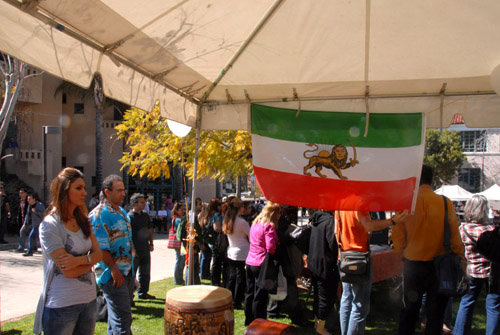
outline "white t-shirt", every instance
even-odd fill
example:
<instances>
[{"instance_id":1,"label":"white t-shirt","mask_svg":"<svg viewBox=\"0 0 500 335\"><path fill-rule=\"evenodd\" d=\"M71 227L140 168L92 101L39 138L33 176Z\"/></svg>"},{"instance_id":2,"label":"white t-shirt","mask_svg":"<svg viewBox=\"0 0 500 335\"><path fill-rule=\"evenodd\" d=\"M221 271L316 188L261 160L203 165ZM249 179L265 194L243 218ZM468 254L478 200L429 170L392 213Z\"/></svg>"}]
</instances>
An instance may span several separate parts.
<instances>
[{"instance_id":1,"label":"white t-shirt","mask_svg":"<svg viewBox=\"0 0 500 335\"><path fill-rule=\"evenodd\" d=\"M227 257L232 260L239 261L245 261L247 257L249 250L249 235L250 227L248 223L241 217L237 217L235 221L232 234L228 236L229 246L227 250Z\"/></svg>"},{"instance_id":2,"label":"white t-shirt","mask_svg":"<svg viewBox=\"0 0 500 335\"><path fill-rule=\"evenodd\" d=\"M96 291L95 274L91 269L86 273L76 278L68 278L57 268L47 294L45 306L51 308L59 308L79 304L85 304L90 302L96 298ZM45 245L49 253L50 253L62 247L70 254L74 256L86 255L92 248L92 243L90 237L86 238L81 230L74 232L65 229L67 238L64 246L61 244L61 240L54 235L44 234L47 238L41 242L49 245ZM46 226L42 225L43 230Z\"/></svg>"}]
</instances>

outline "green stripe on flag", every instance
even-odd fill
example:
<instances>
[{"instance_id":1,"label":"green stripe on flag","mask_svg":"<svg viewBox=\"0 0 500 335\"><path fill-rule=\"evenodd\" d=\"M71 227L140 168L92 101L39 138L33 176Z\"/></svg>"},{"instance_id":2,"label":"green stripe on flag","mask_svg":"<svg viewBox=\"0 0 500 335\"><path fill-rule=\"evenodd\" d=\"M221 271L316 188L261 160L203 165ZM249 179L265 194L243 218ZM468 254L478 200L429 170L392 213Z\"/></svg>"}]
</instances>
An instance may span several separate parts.
<instances>
[{"instance_id":1,"label":"green stripe on flag","mask_svg":"<svg viewBox=\"0 0 500 335\"><path fill-rule=\"evenodd\" d=\"M296 118L296 110L278 108L251 104L251 111L252 133L273 138L297 142L323 144L330 145L341 144L349 146L351 141L355 146L364 147L391 148L414 146L421 145L422 127L422 113L397 114L370 114L368 137L364 137L366 118L366 114L362 113L303 111Z\"/></svg>"}]
</instances>

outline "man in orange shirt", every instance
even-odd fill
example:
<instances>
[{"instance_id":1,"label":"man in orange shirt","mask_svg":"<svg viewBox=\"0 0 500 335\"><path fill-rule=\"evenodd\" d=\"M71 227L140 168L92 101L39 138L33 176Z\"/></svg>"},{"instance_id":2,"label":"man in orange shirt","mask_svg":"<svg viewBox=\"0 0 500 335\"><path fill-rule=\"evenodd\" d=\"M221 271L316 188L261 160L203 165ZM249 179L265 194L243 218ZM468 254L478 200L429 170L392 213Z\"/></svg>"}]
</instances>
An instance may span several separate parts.
<instances>
[{"instance_id":1,"label":"man in orange shirt","mask_svg":"<svg viewBox=\"0 0 500 335\"><path fill-rule=\"evenodd\" d=\"M422 169L420 184L415 211L415 215L411 216L401 224L393 228L392 235L394 246L394 252L402 253L404 258L403 288L404 292L402 309L400 317L399 334L414 334L419 317L419 310L421 306L423 293L427 293L426 304L427 323L426 328L426 334L441 334L445 308L449 297L438 294L438 282L433 261L434 257L445 253L443 242L445 209L443 197L434 193L431 187L433 176L433 171L431 167L424 165ZM454 207L449 199L445 199L448 203L448 219L450 227L450 241L452 251L464 259L464 249L461 239Z\"/></svg>"},{"instance_id":2,"label":"man in orange shirt","mask_svg":"<svg viewBox=\"0 0 500 335\"><path fill-rule=\"evenodd\" d=\"M395 214L392 218L384 220L371 220L369 212L359 211L338 211L335 216L336 220L336 234L339 245L342 251L354 250L364 252L369 251L369 238L371 232L381 230L404 221L408 215L408 211L404 210L403 212ZM372 274L371 263L368 270L369 272L369 282L365 284L342 283L343 290L340 307L340 313L341 335L361 335L365 333L366 318L370 308L370 301Z\"/></svg>"}]
</instances>

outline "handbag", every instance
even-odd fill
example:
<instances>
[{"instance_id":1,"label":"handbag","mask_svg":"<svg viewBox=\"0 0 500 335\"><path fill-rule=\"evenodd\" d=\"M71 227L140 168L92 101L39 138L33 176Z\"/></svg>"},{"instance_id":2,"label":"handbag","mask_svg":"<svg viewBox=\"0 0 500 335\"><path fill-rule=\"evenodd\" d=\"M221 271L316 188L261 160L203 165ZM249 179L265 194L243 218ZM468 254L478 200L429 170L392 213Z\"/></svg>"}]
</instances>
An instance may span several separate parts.
<instances>
[{"instance_id":1,"label":"handbag","mask_svg":"<svg viewBox=\"0 0 500 335\"><path fill-rule=\"evenodd\" d=\"M365 252L353 250L349 250L343 251L341 248L341 227L342 225L340 217L337 212L338 223L338 239L339 253L340 257L338 261L338 267L340 279L342 282L354 284L367 284L370 280L370 251Z\"/></svg>"},{"instance_id":2,"label":"handbag","mask_svg":"<svg viewBox=\"0 0 500 335\"><path fill-rule=\"evenodd\" d=\"M438 293L444 295L451 297L461 297L468 291L469 285L469 281L461 266L461 257L451 251L450 242L450 227L448 219L448 206L446 197L442 196L444 200L445 209L444 228L444 242L445 253L444 255L436 256L433 260L439 284Z\"/></svg>"},{"instance_id":3,"label":"handbag","mask_svg":"<svg viewBox=\"0 0 500 335\"><path fill-rule=\"evenodd\" d=\"M169 235L168 239L167 248L172 249L180 249L181 247L181 241L177 239L177 232L174 228L174 224L172 222L172 224L169 231ZM174 216L173 220L177 219Z\"/></svg>"},{"instance_id":4,"label":"handbag","mask_svg":"<svg viewBox=\"0 0 500 335\"><path fill-rule=\"evenodd\" d=\"M279 269L277 281L277 286L276 293L274 294L269 294L269 298L270 300L281 301L285 300L287 296L287 280L283 273L282 268L280 265Z\"/></svg>"},{"instance_id":5,"label":"handbag","mask_svg":"<svg viewBox=\"0 0 500 335\"><path fill-rule=\"evenodd\" d=\"M274 258L270 253L267 253L263 263L262 264L260 270L259 275L256 280L256 286L265 290L271 294L277 294L278 281L279 267L276 260Z\"/></svg>"}]
</instances>

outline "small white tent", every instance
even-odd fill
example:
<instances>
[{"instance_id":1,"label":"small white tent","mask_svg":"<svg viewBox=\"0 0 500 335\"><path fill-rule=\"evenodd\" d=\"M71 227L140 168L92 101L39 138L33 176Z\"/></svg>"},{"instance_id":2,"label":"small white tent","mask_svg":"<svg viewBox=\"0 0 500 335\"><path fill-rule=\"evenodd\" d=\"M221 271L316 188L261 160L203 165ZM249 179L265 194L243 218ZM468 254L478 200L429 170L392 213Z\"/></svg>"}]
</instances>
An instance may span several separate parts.
<instances>
[{"instance_id":1,"label":"small white tent","mask_svg":"<svg viewBox=\"0 0 500 335\"><path fill-rule=\"evenodd\" d=\"M435 191L436 194L444 195L453 201L465 201L471 198L473 194L469 192L461 187L457 185L443 185L443 186Z\"/></svg>"},{"instance_id":2,"label":"small white tent","mask_svg":"<svg viewBox=\"0 0 500 335\"><path fill-rule=\"evenodd\" d=\"M482 192L481 192L477 194L483 195L487 198L490 206L497 210L500 210L500 186L496 184L494 184L494 185Z\"/></svg>"}]
</instances>

